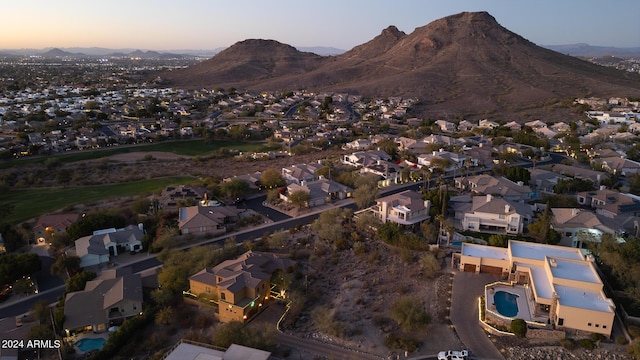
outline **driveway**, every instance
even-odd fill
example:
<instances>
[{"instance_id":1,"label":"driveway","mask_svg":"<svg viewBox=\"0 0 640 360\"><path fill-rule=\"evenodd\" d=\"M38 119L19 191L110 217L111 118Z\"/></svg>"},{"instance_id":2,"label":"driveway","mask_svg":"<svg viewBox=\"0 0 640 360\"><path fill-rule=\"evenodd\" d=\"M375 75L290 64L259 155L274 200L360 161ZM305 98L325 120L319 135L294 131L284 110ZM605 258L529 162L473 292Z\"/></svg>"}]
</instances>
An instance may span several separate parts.
<instances>
[{"instance_id":1,"label":"driveway","mask_svg":"<svg viewBox=\"0 0 640 360\"><path fill-rule=\"evenodd\" d=\"M454 277L452 295L452 301L450 313L450 318L462 343L469 349L473 357L479 359L505 359L502 355L496 348L480 325L478 317L478 299L484 290L484 285L499 280L500 276L496 275L454 271Z\"/></svg>"}]
</instances>

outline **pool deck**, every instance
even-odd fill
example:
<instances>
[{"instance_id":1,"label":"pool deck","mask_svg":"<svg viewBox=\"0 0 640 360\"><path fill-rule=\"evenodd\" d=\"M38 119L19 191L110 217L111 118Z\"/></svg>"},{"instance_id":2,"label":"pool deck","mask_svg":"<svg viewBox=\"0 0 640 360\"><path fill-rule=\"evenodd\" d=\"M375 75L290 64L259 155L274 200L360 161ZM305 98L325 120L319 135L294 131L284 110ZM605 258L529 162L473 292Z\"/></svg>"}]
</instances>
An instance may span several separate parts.
<instances>
[{"instance_id":1,"label":"pool deck","mask_svg":"<svg viewBox=\"0 0 640 360\"><path fill-rule=\"evenodd\" d=\"M510 319L520 318L526 321L531 322L546 323L548 318L543 316L534 316L533 310L535 306L535 301L530 300L531 294L530 295L531 290L519 285L512 286L497 284L487 288L487 292L485 295L487 310L498 314L504 318L512 318ZM499 291L502 291L513 294L518 296L516 300L518 308L518 313L513 317L507 317L502 315L496 310L491 310L491 305L494 303L493 298L494 294Z\"/></svg>"}]
</instances>

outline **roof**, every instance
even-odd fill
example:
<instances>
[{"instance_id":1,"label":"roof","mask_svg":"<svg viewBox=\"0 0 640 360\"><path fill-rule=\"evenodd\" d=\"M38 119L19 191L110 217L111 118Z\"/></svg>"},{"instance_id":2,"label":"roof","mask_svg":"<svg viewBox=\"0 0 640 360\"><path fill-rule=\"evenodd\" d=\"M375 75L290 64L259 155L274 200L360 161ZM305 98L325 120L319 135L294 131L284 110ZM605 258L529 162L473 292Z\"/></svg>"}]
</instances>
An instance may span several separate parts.
<instances>
[{"instance_id":1,"label":"roof","mask_svg":"<svg viewBox=\"0 0 640 360\"><path fill-rule=\"evenodd\" d=\"M533 216L533 212L529 206L522 203L516 202L501 198L495 197L491 195L486 195L484 196L476 196L472 198L472 203L471 212L495 214L503 214L507 215L512 214L518 214L524 216Z\"/></svg>"},{"instance_id":2,"label":"roof","mask_svg":"<svg viewBox=\"0 0 640 360\"><path fill-rule=\"evenodd\" d=\"M504 248L489 246L467 243L463 242L461 250L462 255L467 256L487 258L505 260L509 259L508 249Z\"/></svg>"},{"instance_id":3,"label":"roof","mask_svg":"<svg viewBox=\"0 0 640 360\"><path fill-rule=\"evenodd\" d=\"M65 302L65 317L64 326L68 329L75 329L96 324L102 324L107 322L107 310L114 305L124 300L142 303L143 299L142 284L141 278L139 274L132 274L121 277L88 281L84 290L67 294Z\"/></svg>"},{"instance_id":4,"label":"roof","mask_svg":"<svg viewBox=\"0 0 640 360\"><path fill-rule=\"evenodd\" d=\"M255 288L262 281L270 278L273 272L277 270L285 270L295 265L295 262L289 259L280 257L276 255L258 252L248 251L240 256L236 259L224 261L211 269L205 269L190 277L189 280L211 285L236 293L245 288ZM217 278L223 278L220 282Z\"/></svg>"},{"instance_id":5,"label":"roof","mask_svg":"<svg viewBox=\"0 0 640 360\"><path fill-rule=\"evenodd\" d=\"M80 238L75 241L76 251L77 256L81 257L89 254L98 255L105 255L110 253L106 248L106 245L111 243L120 244L124 244L139 241L141 241L144 235L144 231L138 227L133 225L131 225L121 229L109 229L96 231L96 235L87 236Z\"/></svg>"},{"instance_id":6,"label":"roof","mask_svg":"<svg viewBox=\"0 0 640 360\"><path fill-rule=\"evenodd\" d=\"M232 344L225 352L207 347L189 343L181 342L164 358L167 360L266 360L270 358L271 353L267 351L247 347L235 344Z\"/></svg>"},{"instance_id":7,"label":"roof","mask_svg":"<svg viewBox=\"0 0 640 360\"><path fill-rule=\"evenodd\" d=\"M604 312L614 312L615 306L612 300L602 296L600 292L586 290L584 289L554 284L554 289L558 296L559 305L594 310Z\"/></svg>"},{"instance_id":8,"label":"roof","mask_svg":"<svg viewBox=\"0 0 640 360\"><path fill-rule=\"evenodd\" d=\"M484 194L490 194L499 195L507 197L512 196L529 196L531 192L529 185L521 185L503 177L496 177L484 174L480 175L474 176L468 178L471 190L477 193Z\"/></svg>"},{"instance_id":9,"label":"roof","mask_svg":"<svg viewBox=\"0 0 640 360\"><path fill-rule=\"evenodd\" d=\"M410 211L419 211L424 209L425 207L424 201L421 194L411 190L405 190L405 191L395 194L380 198L376 200L379 203L387 203L394 207L398 207L400 206L404 207Z\"/></svg>"},{"instance_id":10,"label":"roof","mask_svg":"<svg viewBox=\"0 0 640 360\"><path fill-rule=\"evenodd\" d=\"M509 245L510 252L512 257L517 257L527 259L543 261L546 256L561 257L567 259L580 260L584 259L580 249L542 244L510 240Z\"/></svg>"},{"instance_id":11,"label":"roof","mask_svg":"<svg viewBox=\"0 0 640 360\"><path fill-rule=\"evenodd\" d=\"M224 219L227 217L234 217L238 215L239 211L236 206L229 206L207 207L196 205L197 206L184 207L179 209L179 228L188 227L195 227L210 226L224 223Z\"/></svg>"},{"instance_id":12,"label":"roof","mask_svg":"<svg viewBox=\"0 0 640 360\"><path fill-rule=\"evenodd\" d=\"M43 229L47 227L52 227L56 228L60 227L65 228L77 221L80 217L81 214L67 213L65 214L54 214L44 215L40 216L34 226L34 230Z\"/></svg>"}]
</instances>

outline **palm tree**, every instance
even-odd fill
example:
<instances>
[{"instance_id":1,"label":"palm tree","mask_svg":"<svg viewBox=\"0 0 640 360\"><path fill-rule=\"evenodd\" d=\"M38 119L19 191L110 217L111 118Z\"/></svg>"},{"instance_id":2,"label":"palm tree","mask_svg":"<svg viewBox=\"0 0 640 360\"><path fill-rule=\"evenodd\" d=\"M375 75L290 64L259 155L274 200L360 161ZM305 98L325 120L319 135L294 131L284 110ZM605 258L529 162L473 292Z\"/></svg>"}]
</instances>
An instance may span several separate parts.
<instances>
[{"instance_id":1,"label":"palm tree","mask_svg":"<svg viewBox=\"0 0 640 360\"><path fill-rule=\"evenodd\" d=\"M428 191L430 187L430 180L433 174L428 167L423 165L421 169L423 173L423 192L428 192Z\"/></svg>"}]
</instances>

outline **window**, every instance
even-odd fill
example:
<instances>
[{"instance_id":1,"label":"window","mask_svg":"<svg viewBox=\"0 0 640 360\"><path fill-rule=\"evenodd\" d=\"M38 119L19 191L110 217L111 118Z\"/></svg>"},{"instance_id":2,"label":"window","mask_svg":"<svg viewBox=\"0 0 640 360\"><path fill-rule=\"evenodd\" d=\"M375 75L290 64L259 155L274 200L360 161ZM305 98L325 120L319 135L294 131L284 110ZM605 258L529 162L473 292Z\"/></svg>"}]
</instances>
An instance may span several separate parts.
<instances>
[{"instance_id":1,"label":"window","mask_svg":"<svg viewBox=\"0 0 640 360\"><path fill-rule=\"evenodd\" d=\"M601 326L599 324L595 324L595 327L598 328Z\"/></svg>"},{"instance_id":2,"label":"window","mask_svg":"<svg viewBox=\"0 0 640 360\"><path fill-rule=\"evenodd\" d=\"M602 328L605 329L608 327L606 325L602 325Z\"/></svg>"},{"instance_id":3,"label":"window","mask_svg":"<svg viewBox=\"0 0 640 360\"><path fill-rule=\"evenodd\" d=\"M210 293L211 292L211 288L209 287L205 287L205 291L206 293Z\"/></svg>"},{"instance_id":4,"label":"window","mask_svg":"<svg viewBox=\"0 0 640 360\"><path fill-rule=\"evenodd\" d=\"M563 318L559 318L558 321L558 326L563 326L564 320Z\"/></svg>"},{"instance_id":5,"label":"window","mask_svg":"<svg viewBox=\"0 0 640 360\"><path fill-rule=\"evenodd\" d=\"M221 300L226 300L226 294L223 292L221 292L220 295Z\"/></svg>"},{"instance_id":6,"label":"window","mask_svg":"<svg viewBox=\"0 0 640 360\"><path fill-rule=\"evenodd\" d=\"M592 325L592 323L589 322L588 325L590 328Z\"/></svg>"},{"instance_id":7,"label":"window","mask_svg":"<svg viewBox=\"0 0 640 360\"><path fill-rule=\"evenodd\" d=\"M499 214L499 219L505 219L506 217L506 216L501 214L500 216Z\"/></svg>"}]
</instances>

